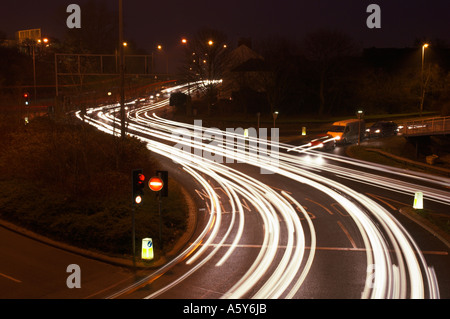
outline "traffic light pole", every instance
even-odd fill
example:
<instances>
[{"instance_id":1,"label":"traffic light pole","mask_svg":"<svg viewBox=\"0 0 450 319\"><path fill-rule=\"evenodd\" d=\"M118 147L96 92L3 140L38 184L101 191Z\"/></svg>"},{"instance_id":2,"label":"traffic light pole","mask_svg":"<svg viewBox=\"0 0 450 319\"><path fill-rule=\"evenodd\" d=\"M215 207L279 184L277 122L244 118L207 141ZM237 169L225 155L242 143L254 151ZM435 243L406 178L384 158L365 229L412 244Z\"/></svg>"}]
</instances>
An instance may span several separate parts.
<instances>
[{"instance_id":1,"label":"traffic light pole","mask_svg":"<svg viewBox=\"0 0 450 319\"><path fill-rule=\"evenodd\" d=\"M158 201L159 219L159 240L162 250L163 245L162 238L162 223L161 208L161 204L162 200L161 191L159 191L158 194Z\"/></svg>"},{"instance_id":2,"label":"traffic light pole","mask_svg":"<svg viewBox=\"0 0 450 319\"><path fill-rule=\"evenodd\" d=\"M123 35L123 0L119 0L119 56L120 62L119 60L120 83L120 106L121 128L121 138L124 139L125 137L125 110L124 103L125 105L124 78L124 58Z\"/></svg>"},{"instance_id":3,"label":"traffic light pole","mask_svg":"<svg viewBox=\"0 0 450 319\"><path fill-rule=\"evenodd\" d=\"M135 242L135 206L137 205L133 204L132 205L132 243L133 261L133 267L137 266L136 265L136 260L135 262L136 257Z\"/></svg>"},{"instance_id":4,"label":"traffic light pole","mask_svg":"<svg viewBox=\"0 0 450 319\"><path fill-rule=\"evenodd\" d=\"M142 201L142 197L143 195L142 190L145 184L144 183L145 177L142 169L134 169L131 174L132 184L131 200L132 210L132 247L133 263L133 267L137 266L136 265L136 257L135 236L135 212L136 208Z\"/></svg>"}]
</instances>

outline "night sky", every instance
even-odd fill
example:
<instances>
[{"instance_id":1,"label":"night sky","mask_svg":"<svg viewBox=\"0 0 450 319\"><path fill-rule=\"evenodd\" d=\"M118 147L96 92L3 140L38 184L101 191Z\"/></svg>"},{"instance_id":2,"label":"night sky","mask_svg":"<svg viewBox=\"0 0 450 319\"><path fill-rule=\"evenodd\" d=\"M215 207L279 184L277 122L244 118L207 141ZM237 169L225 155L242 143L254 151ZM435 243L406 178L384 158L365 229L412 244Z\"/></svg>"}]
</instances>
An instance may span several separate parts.
<instances>
[{"instance_id":1,"label":"night sky","mask_svg":"<svg viewBox=\"0 0 450 319\"><path fill-rule=\"evenodd\" d=\"M220 30L227 34L231 44L236 45L238 37L249 37L256 41L274 36L283 36L298 40L310 32L324 27L341 31L351 36L363 47L405 47L412 46L416 38L441 38L450 44L450 0L444 0L288 0L228 0L224 1L212 0L162 0L156 1L124 0L125 38L134 40L140 47L148 50L155 43L164 43L168 47L173 47L178 44L182 36L188 37L201 27L206 26ZM70 3L80 4L82 14L84 0L22 0L10 1L2 0L0 15L0 30L12 37L17 30L41 27L43 35L61 38L66 28L65 19L69 14L64 11ZM378 4L381 8L381 29L369 29L366 25L366 20L369 15L366 11L367 6L372 3ZM107 0L111 9L117 10L119 0Z\"/></svg>"}]
</instances>

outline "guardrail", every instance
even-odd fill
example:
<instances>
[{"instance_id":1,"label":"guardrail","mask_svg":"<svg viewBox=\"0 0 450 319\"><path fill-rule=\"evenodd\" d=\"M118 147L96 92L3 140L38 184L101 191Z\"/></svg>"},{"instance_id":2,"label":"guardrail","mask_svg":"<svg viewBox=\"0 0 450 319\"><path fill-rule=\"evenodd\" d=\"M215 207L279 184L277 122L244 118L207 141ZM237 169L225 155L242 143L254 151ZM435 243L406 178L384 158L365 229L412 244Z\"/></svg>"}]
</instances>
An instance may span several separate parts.
<instances>
[{"instance_id":1,"label":"guardrail","mask_svg":"<svg viewBox=\"0 0 450 319\"><path fill-rule=\"evenodd\" d=\"M429 118L427 119L410 121L398 124L398 134L408 136L431 135L450 134L450 117L438 117L434 118Z\"/></svg>"}]
</instances>

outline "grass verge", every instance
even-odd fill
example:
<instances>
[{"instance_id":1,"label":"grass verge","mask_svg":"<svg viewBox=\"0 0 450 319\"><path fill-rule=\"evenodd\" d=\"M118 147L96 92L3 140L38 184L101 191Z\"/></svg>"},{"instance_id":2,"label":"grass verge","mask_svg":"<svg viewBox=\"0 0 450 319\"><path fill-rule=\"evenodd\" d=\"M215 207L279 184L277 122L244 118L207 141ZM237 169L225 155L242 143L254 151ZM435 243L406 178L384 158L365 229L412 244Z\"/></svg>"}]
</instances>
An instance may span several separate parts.
<instances>
[{"instance_id":1,"label":"grass verge","mask_svg":"<svg viewBox=\"0 0 450 319\"><path fill-rule=\"evenodd\" d=\"M92 250L114 256L131 257L132 237L131 173L133 169L140 168L149 176L159 169L159 164L152 157L144 144L135 139L127 139L123 141L79 123L58 123L49 119L41 118L24 127L2 133L4 138L0 143L0 218L54 240L69 244L80 248ZM170 196L162 199L162 240L165 249L157 254L162 255L169 250L186 229L187 211L186 201L181 186L175 181L169 178ZM147 188L144 192L143 204L135 209L136 233L136 251L139 252L141 238L152 237L156 247L162 247L159 238L159 217L157 197Z\"/></svg>"}]
</instances>

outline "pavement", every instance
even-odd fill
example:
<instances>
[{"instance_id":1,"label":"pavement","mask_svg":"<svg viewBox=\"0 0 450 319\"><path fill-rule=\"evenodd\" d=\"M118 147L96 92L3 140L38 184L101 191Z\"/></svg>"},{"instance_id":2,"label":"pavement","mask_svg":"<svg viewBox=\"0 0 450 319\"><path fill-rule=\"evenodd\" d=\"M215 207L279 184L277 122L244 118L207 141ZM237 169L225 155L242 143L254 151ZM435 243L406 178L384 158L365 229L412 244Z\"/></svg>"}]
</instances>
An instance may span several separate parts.
<instances>
[{"instance_id":1,"label":"pavement","mask_svg":"<svg viewBox=\"0 0 450 319\"><path fill-rule=\"evenodd\" d=\"M0 220L0 226L29 238L40 242L69 252L117 266L138 269L156 269L167 263L167 261L176 256L180 251L190 240L195 229L198 209L190 194L182 187L181 188L187 202L189 210L189 216L187 226L187 230L178 240L169 251L162 256L152 261L142 261L137 257L134 265L131 258L113 256L100 252L86 249L82 249L68 244L56 241L24 228L4 220Z\"/></svg>"}]
</instances>

